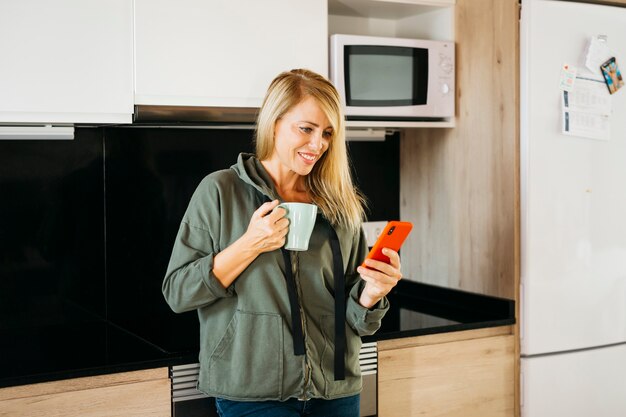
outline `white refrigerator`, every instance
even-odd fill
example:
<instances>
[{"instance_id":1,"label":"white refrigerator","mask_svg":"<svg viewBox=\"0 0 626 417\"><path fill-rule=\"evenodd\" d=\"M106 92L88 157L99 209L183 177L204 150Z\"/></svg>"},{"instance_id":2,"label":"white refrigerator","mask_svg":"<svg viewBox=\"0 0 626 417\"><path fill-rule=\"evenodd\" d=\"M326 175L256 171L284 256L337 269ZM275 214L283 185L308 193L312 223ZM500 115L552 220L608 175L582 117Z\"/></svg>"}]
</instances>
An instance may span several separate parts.
<instances>
[{"instance_id":1,"label":"white refrigerator","mask_svg":"<svg viewBox=\"0 0 626 417\"><path fill-rule=\"evenodd\" d=\"M626 8L566 1L546 0L522 0L520 29L521 99L520 129L521 237L520 335L521 339L521 417L626 417L626 86L611 95L602 80L599 66L593 72L584 68L588 58L591 64L609 51L622 71L626 71ZM564 113L565 96L571 112ZM587 51L592 37L596 46ZM569 134L563 133L566 120Z\"/></svg>"}]
</instances>

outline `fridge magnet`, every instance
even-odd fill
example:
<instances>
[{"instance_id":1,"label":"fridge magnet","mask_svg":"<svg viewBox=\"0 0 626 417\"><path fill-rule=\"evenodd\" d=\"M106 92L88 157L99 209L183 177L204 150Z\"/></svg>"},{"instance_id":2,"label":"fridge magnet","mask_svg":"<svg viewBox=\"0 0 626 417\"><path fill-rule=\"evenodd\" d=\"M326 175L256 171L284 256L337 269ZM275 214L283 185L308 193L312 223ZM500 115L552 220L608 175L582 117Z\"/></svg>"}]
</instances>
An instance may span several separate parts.
<instances>
[{"instance_id":1,"label":"fridge magnet","mask_svg":"<svg viewBox=\"0 0 626 417\"><path fill-rule=\"evenodd\" d=\"M569 64L563 64L561 71L560 84L560 89L562 90L569 91L573 88L576 77L577 69Z\"/></svg>"},{"instance_id":2,"label":"fridge magnet","mask_svg":"<svg viewBox=\"0 0 626 417\"><path fill-rule=\"evenodd\" d=\"M602 64L600 67L610 94L616 93L624 84L621 73L617 64L614 56Z\"/></svg>"}]
</instances>

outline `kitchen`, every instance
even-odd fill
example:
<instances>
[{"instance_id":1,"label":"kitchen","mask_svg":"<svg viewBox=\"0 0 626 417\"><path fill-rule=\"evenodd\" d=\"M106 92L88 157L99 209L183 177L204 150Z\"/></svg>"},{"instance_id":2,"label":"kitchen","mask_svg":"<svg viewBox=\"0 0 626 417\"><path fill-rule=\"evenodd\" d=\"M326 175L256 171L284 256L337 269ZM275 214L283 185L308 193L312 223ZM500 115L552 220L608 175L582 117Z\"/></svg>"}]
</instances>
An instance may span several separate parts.
<instances>
[{"instance_id":1,"label":"kitchen","mask_svg":"<svg viewBox=\"0 0 626 417\"><path fill-rule=\"evenodd\" d=\"M78 97L78 102L82 104L81 114L92 112L87 106L92 102L94 106L105 104L104 100L94 102L89 98L97 93L120 100L126 94L130 96L130 109L126 108L119 111L104 109L109 113L119 114L124 112L133 113L133 104L148 105L156 103L164 104L158 100L164 96L168 99L167 103L174 105L201 106L217 106L208 100L212 97L208 94L217 89L217 97L226 97L230 96L232 101L238 100L236 109L252 107L249 97L252 86L259 84L256 91L264 91L267 81L253 83L248 67L250 62L259 62L264 55L259 52L252 58L238 53L229 61L233 63L226 68L221 66L215 69L220 72L212 76L208 76L213 61L210 54L204 55L195 53L198 49L193 47L194 37L199 36L195 31L212 27L204 22L199 26L188 23L186 19L201 19L198 13L194 14L195 17L189 17L185 9L167 2L162 4L166 5L171 4L166 13L157 13L158 9L153 3L145 3L135 2L135 12L140 13L143 5L144 14L136 18L143 18L153 25L146 28L144 32L138 31L143 20L138 20L135 37L136 46L135 91L126 89L125 85L132 85L132 77L128 80L127 72L122 72L123 78L119 81L110 82L111 86L107 89L100 87L105 84L103 80L99 85L91 85L87 80L83 81L81 75L97 70L103 61L96 56L90 56L83 58L87 64L94 62L96 68L86 69L77 74L73 73L71 77L79 77L68 80L68 85L73 85L77 82L81 85L90 85L89 89L83 88L78 88L76 94L85 94ZM215 169L230 165L234 159L232 152L236 152L249 145L251 131L242 129L212 130L195 129L183 135L181 129L175 130L171 130L159 128L155 128L151 131L149 127L135 128L108 128L102 129L83 129L83 135L106 135L106 146L104 152L105 156L112 161L118 161L112 168L116 168L120 173L116 176L109 178L107 182L109 193L119 193L120 197L117 201L112 198L106 202L107 224L112 227L117 224L114 219L127 222L132 220L122 218L121 213L128 208L129 213L135 212L133 220L142 220L142 224L150 224L150 216L146 217L141 207L137 208L143 200L141 195L137 195L131 190L148 189L155 186L150 184L154 183L146 173L163 172L158 175L167 175L167 180L164 184L168 187L164 195L168 196L172 193L183 195L198 182L202 175L206 173L206 164L216 163ZM140 261L135 261L124 271L124 266L128 263L129 254L121 253L117 248L129 237L117 234L117 230L109 230L108 241L114 240L107 245L108 268L106 273L108 278L106 285L104 277L92 280L81 280L79 272L74 274L75 280L84 288L68 285L66 286L80 294L92 294L97 295L103 292L98 288L88 288L95 285L106 286L109 302L102 301L98 298L83 299L83 303L88 303L92 306L81 305L85 310L89 307L99 315L107 313L114 323L122 329L114 328L109 328L103 331L108 332L110 343L116 338L121 339L128 335L121 330L129 329L131 334L136 334L152 343L159 348L169 351L170 346L178 344L177 351L185 352L185 348L192 344L196 339L195 324L196 318L192 315L184 316L182 324L180 318L167 311L167 307L162 301L159 289L162 275L163 266L150 264L143 266L143 272L138 271L141 267ZM313 64L306 64L316 70L322 72L327 65L328 56L327 43L327 24L332 25L331 21L338 21L342 28L349 27L345 20L354 21L350 26L360 26L365 19L356 17L348 17L341 15L329 18L329 23L326 23L325 14L326 8L316 12L317 7L309 6L313 10L303 10L304 15L310 16L306 23L312 26L307 30L299 20L290 30L295 31L299 28L302 32L311 34L320 33L325 35L320 39L315 38L309 41L313 45L305 49L306 53L302 59L307 63L314 59L320 62L317 66ZM352 156L363 164L376 159L372 156L377 155L379 161L384 156L382 163L391 166L400 166L401 171L403 166L400 157L403 153L400 147L404 145L401 140L392 137L383 142L350 142ZM91 159L98 161L97 165L101 165L98 147L103 143L93 140L83 141L80 136L74 139L75 145L64 141L46 143L46 148L42 148L39 143L19 142L20 147L29 146L36 148L31 153L39 151L44 155L50 155L50 151L61 154L53 160L58 160L67 152L63 147L70 147L71 151L84 155L87 151L74 150L82 143L90 148L88 155L93 155ZM400 173L397 169L388 171L395 176L387 179L386 184L396 184L396 190L388 186L374 188L388 191L396 196L389 199L385 194L379 197L384 201L396 201L395 208L391 208L389 212L372 213L370 218L381 220L401 217L400 206L401 186ZM230 29L234 34L230 35L235 46L229 46L227 51L238 51L252 49L248 44L251 40L250 31L258 33L263 29L259 27L250 27L251 22L241 21L241 27L231 28L219 26L216 22L218 33L229 33L225 31ZM128 43L122 39L117 41L113 51L122 58L132 56L132 42ZM138 299L145 305L152 305L156 307L144 310L157 316L159 320L151 320L151 317L143 318L131 309ZM159 355L158 348L156 352L134 353L144 361L153 361L156 365L167 366L172 362L163 361ZM278 62L275 67L263 69L266 81L285 67L298 66L304 66L304 63L291 64L287 62L283 63ZM86 10L79 20L73 16L65 18L67 23L87 21L90 17L94 20L93 16L102 16L106 15L104 11L94 14L91 10ZM71 245L62 245L66 247L93 247L98 242L104 241L103 237L89 236L89 240L93 239L96 243L79 240ZM54 7L50 6L51 10L46 10L35 24L45 27L53 24L48 18L54 11ZM384 25L385 21L378 21L371 19L381 27L371 35L390 35L394 28L389 28L390 24ZM167 230L161 230L165 227L172 228L171 224L166 226L162 225L160 229L152 229L153 235L148 235L146 240L152 242L157 241L158 233L167 234ZM124 27L132 27L132 14L124 21L120 21L119 17L111 23L115 27L120 24ZM89 55L91 50L82 45L87 35L83 35L83 39L72 39L72 41L80 43L74 49L80 50ZM196 85L197 80L206 80L211 84L206 86L207 92L200 94ZM104 265L90 267L86 266L88 273L92 274L103 274ZM170 74L176 74L183 67L193 72L185 77L178 77L172 78ZM78 258L85 260L81 264L94 265L98 262L103 263L100 257L96 260L83 256ZM105 201L93 203L94 207L90 207L89 211L99 210L98 216L102 216L102 208L96 208L104 206ZM158 213L164 203L150 202L151 213ZM186 204L186 202L181 203L182 197L174 200L170 197L165 197L165 204ZM440 11L436 9L430 11L430 13L450 15L451 9L447 6ZM60 96L61 100L69 97L68 92L52 91L50 96ZM224 87L224 82L215 81L229 79L232 75L236 81L228 88ZM434 259L445 259L450 251L446 250L442 255L432 254L427 257ZM93 181L106 181L93 172L90 177L86 177L86 174L80 174L81 178L94 178ZM86 224L80 229L93 230L98 233L104 234L105 232L93 226ZM170 164L162 158L177 151L179 156L184 154L184 158L172 156ZM79 212L84 203L79 202L73 203L71 201L67 204ZM232 15L238 15L240 7L233 4L231 9L225 10ZM179 62L186 62L190 57L194 59L207 59L209 62L190 62L184 66ZM132 248L133 251L145 249L154 253L157 249L148 244L145 248L140 247ZM219 157L209 151L217 145L215 141L219 141L220 151ZM147 78L140 78L140 62L146 62L144 69ZM82 61L71 64L64 68L68 71L79 65L85 65ZM122 62L112 66L109 62L106 69L116 69L123 68ZM371 182L372 177L362 177L362 184L366 186ZM191 362L188 358L182 357L177 364L184 365ZM172 328L172 333L158 332L159 327ZM453 129L438 129L452 132L462 129L458 120L457 127ZM51 44L47 45L45 50L53 50L57 44L50 40ZM184 22L188 29L176 26L171 22ZM263 10L251 10L250 15L260 16ZM122 31L110 29L106 33L115 33L122 37ZM359 169L359 176L367 175L368 169ZM161 256L154 257L162 263L167 261L160 259L166 250L161 249ZM172 27L171 32L166 36L163 32L164 28ZM300 36L298 45L306 44L307 40ZM122 120L115 120L116 123L127 123L131 121L127 118ZM181 169L184 169L196 177L183 175ZM176 81L177 86L165 83L167 79ZM52 89L60 87L49 82L41 84L49 85ZM136 135L142 136L131 143L127 138L132 138ZM109 71L101 77L113 77L114 73ZM40 103L41 99L32 98L29 103ZM139 47L142 42L147 42L146 47L140 51ZM171 217L176 217L172 209L182 209L179 207L170 208ZM215 48L226 48L225 43L221 42ZM29 79L38 80L39 74L33 74ZM246 34L239 39L234 36L240 32ZM173 136L177 139L173 145L168 138ZM145 384L154 383L159 379L141 382ZM271 47L265 54L274 53L275 48ZM117 88L122 91L111 94L112 88ZM433 275L425 270L422 274L424 277ZM143 252L139 252L143 257L152 258L151 256ZM72 232L73 236L78 234L81 239L86 239L80 233ZM279 40L283 37L281 32L274 36ZM77 356L76 352L66 353L67 356ZM321 52L317 54L313 52L319 49L320 44L322 45ZM381 210L381 206L371 205L376 210ZM121 2L119 7L124 7L128 2ZM262 71L254 71L253 76L257 76ZM359 147L362 148L362 156L358 156ZM241 73L231 74L233 68ZM447 30L451 30L451 22L448 22ZM175 34L187 37L182 39L176 37ZM284 16L280 21L290 22ZM202 102L202 96L208 96L209 98ZM75 371L75 377L84 376ZM176 94L183 96L184 100L177 98ZM122 358L129 362L135 358ZM119 187L110 181L117 180ZM203 146L206 151L202 151L197 146ZM146 181L146 185L140 185L140 181ZM129 190L122 188L123 185L128 185ZM157 398L150 403L158 404ZM423 13L419 13L416 18L421 18ZM113 57L104 60L108 62L112 61ZM150 89L156 88L155 93L151 93ZM461 12L458 4L456 13ZM204 34L210 39L215 36ZM76 165L79 165L83 161L77 160ZM83 196L84 191L75 193ZM416 33L415 37L426 35ZM111 170L107 170L112 175L116 173ZM410 276L410 272L405 272L405 276ZM291 53L297 57L302 54ZM70 166L71 171L78 168ZM449 276L453 277L456 273L452 272ZM501 296L501 294L496 293L490 295ZM94 43L101 38L95 37ZM116 40L107 38L107 42ZM408 169L414 169L411 163ZM130 344L130 341L124 341L124 344ZM404 9L395 13L406 12ZM181 159L188 162L177 162ZM142 61L142 53L146 55ZM23 97L26 93L22 93L19 97ZM119 159L126 156L127 160ZM368 194L372 191L363 190ZM414 233L418 238L421 234ZM50 337L49 335L45 335L41 338ZM91 183L85 180L87 186ZM125 227L120 227L120 230L125 230ZM104 251L105 247L97 250ZM158 141L162 142L162 145L158 145ZM174 148L167 151L167 147ZM385 155L389 155L387 162ZM62 255L61 259L68 259ZM191 93L196 95L195 100ZM409 140L414 143L418 140ZM157 278L148 279L157 275ZM224 34L220 39L225 39ZM14 141L11 146L16 146ZM110 104L107 108L113 108ZM157 146L163 146L160 150ZM192 152L196 155L188 155ZM67 158L70 162L73 158ZM117 12L118 16L123 13ZM63 337L69 338L68 334ZM191 353L192 359L195 354ZM133 311L132 315L127 313ZM39 382L31 380L32 383ZM123 352L130 355L130 352ZM265 46L266 51L269 46ZM161 71L156 71L157 67ZM39 88L44 88L40 84ZM375 196L369 198L379 198ZM176 215L180 217L180 212ZM475 276L479 276L478 271ZM109 327L114 327L107 323ZM96 335L95 340L99 340ZM91 268L95 269L92 273ZM175 88L179 89L178 93ZM147 157L144 153L148 153Z\"/></svg>"},{"instance_id":2,"label":"kitchen","mask_svg":"<svg viewBox=\"0 0 626 417\"><path fill-rule=\"evenodd\" d=\"M425 325L439 332L385 333L390 338L364 342L377 342L378 415L410 415L426 403L421 371L441 375L423 415L519 415L519 329L511 312L512 300L519 300L520 224L519 199L519 7L517 0L151 2L141 0L91 3L64 1L64 6L28 0L17 5L1 4L12 13L0 13L3 57L12 57L0 72L3 81L0 114L3 127L22 127L45 121L35 131L47 137L72 131L75 140L2 141L2 236L26 235L20 245L2 244L2 365L8 372L0 389L0 416L6 410L21 410L19 415L68 415L68 407L86 416L94 395L106 398L107 415L171 415L171 382L168 367L194 363L197 319L193 314L181 317L169 312L159 291L166 250L161 243L178 221L192 187L208 172L234 163L234 155L251 147L251 116L268 81L282 69L305 66L328 75L328 35L335 33L454 40L456 45L456 117L437 127L384 122L350 126L355 136L383 131L386 141L349 141L358 183L372 203L369 220L408 219L416 228L403 249L403 270L408 290L396 294L396 306L448 297L459 289L463 298L503 313L490 320L478 318L466 327L453 327L463 320ZM449 384L468 376L462 371L486 351L496 352L477 381L452 388ZM440 345L453 348L448 367L414 366L415 362L440 355ZM396 385L399 370L384 364L407 360L412 389ZM61 332L33 334L28 329L54 329L51 325L71 316L71 324ZM43 354L36 347L47 340L71 347ZM140 228L144 240L140 243L130 241L127 231L132 225ZM40 271L52 268L57 277L46 287ZM504 378L487 387L480 383L485 374ZM187 108L175 113L175 122L166 113L167 105ZM383 179L369 168L374 161L385 168ZM63 366L77 357L87 357L68 372ZM24 222L24 229L14 220L47 218L48 222ZM37 356L28 366L10 359ZM26 414L25 408L44 403L45 409ZM16 266L29 266L12 280ZM94 327L91 316L108 318ZM107 188L107 198L93 190ZM198 117L197 109L214 109ZM106 228L94 222L106 218ZM20 346L4 341L23 340Z\"/></svg>"}]
</instances>

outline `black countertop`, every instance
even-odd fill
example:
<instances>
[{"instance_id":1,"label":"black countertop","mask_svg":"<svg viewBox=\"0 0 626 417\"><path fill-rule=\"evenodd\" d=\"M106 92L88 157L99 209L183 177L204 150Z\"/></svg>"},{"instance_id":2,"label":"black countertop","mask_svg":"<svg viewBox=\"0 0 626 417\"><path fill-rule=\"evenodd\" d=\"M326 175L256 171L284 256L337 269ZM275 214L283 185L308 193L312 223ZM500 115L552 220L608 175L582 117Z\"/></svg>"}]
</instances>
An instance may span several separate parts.
<instances>
[{"instance_id":1,"label":"black countertop","mask_svg":"<svg viewBox=\"0 0 626 417\"><path fill-rule=\"evenodd\" d=\"M197 349L189 348L189 339L181 341L179 349L174 342L165 348L108 321L88 321L70 324L3 330L0 334L0 387L19 385L85 376L89 376L197 362ZM384 319L380 330L375 335L362 338L364 342L515 324L514 301L429 285L402 279L389 296L391 307ZM198 331L191 337L197 338Z\"/></svg>"},{"instance_id":2,"label":"black countertop","mask_svg":"<svg viewBox=\"0 0 626 417\"><path fill-rule=\"evenodd\" d=\"M406 279L400 281L388 296L390 307L382 322L382 326L375 335L363 337L363 341L367 342L432 334L515 324L515 305L513 300L478 294L411 281Z\"/></svg>"},{"instance_id":3,"label":"black countertop","mask_svg":"<svg viewBox=\"0 0 626 417\"><path fill-rule=\"evenodd\" d=\"M4 387L71 378L160 367L190 361L189 352L167 352L155 345L109 322L103 321L93 321L50 326L4 330L0 334L0 387Z\"/></svg>"}]
</instances>

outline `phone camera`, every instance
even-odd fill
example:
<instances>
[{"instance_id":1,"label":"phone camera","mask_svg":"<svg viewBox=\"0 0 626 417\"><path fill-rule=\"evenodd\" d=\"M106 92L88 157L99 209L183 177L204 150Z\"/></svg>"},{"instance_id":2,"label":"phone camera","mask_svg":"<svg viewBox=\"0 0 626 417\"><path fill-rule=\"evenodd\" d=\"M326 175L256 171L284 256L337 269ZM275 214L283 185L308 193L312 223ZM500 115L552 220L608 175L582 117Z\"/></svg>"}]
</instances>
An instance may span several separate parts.
<instances>
[{"instance_id":1,"label":"phone camera","mask_svg":"<svg viewBox=\"0 0 626 417\"><path fill-rule=\"evenodd\" d=\"M388 232L388 235L391 235L395 229L395 226L392 226Z\"/></svg>"}]
</instances>

